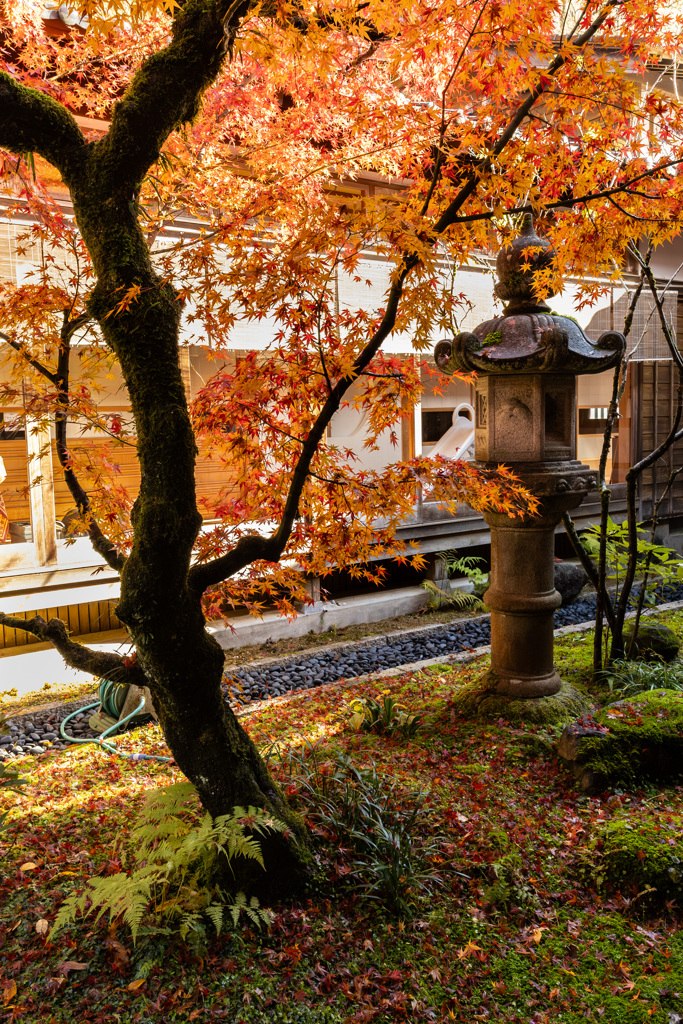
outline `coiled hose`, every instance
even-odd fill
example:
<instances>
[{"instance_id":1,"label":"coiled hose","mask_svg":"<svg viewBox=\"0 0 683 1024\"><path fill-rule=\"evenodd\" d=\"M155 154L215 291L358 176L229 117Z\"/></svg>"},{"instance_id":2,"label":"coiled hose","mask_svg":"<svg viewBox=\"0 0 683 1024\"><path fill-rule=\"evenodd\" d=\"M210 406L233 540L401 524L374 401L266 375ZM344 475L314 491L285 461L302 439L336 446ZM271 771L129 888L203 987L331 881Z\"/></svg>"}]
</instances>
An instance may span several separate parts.
<instances>
[{"instance_id":1,"label":"coiled hose","mask_svg":"<svg viewBox=\"0 0 683 1024\"><path fill-rule=\"evenodd\" d=\"M60 724L60 734L68 743L94 743L100 746L109 753L130 759L134 761L153 760L169 763L173 758L142 753L128 753L120 750L112 743L108 741L108 737L118 731L141 712L145 705L145 697L143 696L137 708L123 719L117 721L97 737L78 738L66 733L66 724L76 716L90 710L101 707L105 713L117 718L125 701L127 686L117 684L105 679L100 683L98 701L76 710L65 717Z\"/></svg>"}]
</instances>

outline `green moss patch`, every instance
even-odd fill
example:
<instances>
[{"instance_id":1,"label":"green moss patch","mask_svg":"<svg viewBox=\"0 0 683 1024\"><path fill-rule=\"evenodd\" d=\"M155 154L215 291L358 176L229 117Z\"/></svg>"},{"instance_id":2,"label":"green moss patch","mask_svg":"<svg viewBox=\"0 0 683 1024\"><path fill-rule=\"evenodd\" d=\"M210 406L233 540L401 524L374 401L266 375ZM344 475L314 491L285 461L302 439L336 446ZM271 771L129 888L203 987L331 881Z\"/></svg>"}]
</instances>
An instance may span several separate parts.
<instances>
[{"instance_id":1,"label":"green moss patch","mask_svg":"<svg viewBox=\"0 0 683 1024\"><path fill-rule=\"evenodd\" d=\"M484 339L484 345L487 346L499 344L502 340L502 334L500 330L496 330L498 331L491 332L486 335Z\"/></svg>"},{"instance_id":2,"label":"green moss patch","mask_svg":"<svg viewBox=\"0 0 683 1024\"><path fill-rule=\"evenodd\" d=\"M607 706L589 723L604 731L597 735L585 736L576 744L573 759L582 776L584 788L595 790L616 785L631 787L646 781L660 781L673 779L683 774L683 694L660 689L640 694L635 698Z\"/></svg>"},{"instance_id":3,"label":"green moss patch","mask_svg":"<svg viewBox=\"0 0 683 1024\"><path fill-rule=\"evenodd\" d=\"M601 831L602 853L605 871L605 880L624 895L641 900L643 908L668 900L680 899L683 888L683 815L660 815L648 821L633 821L628 818L621 818L608 822Z\"/></svg>"},{"instance_id":4,"label":"green moss patch","mask_svg":"<svg viewBox=\"0 0 683 1024\"><path fill-rule=\"evenodd\" d=\"M455 695L451 705L454 711L466 717L487 721L495 721L502 718L513 724L524 722L534 724L560 724L568 722L585 712L588 706L586 696L569 683L563 682L559 692L551 696L532 699L513 698L499 694L492 690L490 678L486 677L463 686Z\"/></svg>"}]
</instances>

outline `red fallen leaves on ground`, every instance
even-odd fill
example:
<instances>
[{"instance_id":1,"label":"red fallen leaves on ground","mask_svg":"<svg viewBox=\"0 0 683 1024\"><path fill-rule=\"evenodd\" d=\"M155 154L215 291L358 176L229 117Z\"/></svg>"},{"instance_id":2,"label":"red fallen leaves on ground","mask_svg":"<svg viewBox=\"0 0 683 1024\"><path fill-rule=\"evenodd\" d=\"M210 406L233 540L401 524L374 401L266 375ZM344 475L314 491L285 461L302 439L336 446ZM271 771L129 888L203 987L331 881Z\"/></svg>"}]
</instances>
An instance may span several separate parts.
<instances>
[{"instance_id":1,"label":"red fallen leaves on ground","mask_svg":"<svg viewBox=\"0 0 683 1024\"><path fill-rule=\"evenodd\" d=\"M433 862L445 883L422 901L413 922L392 922L348 889L354 854L347 848L320 849L324 861L339 883L318 900L279 909L268 935L243 931L236 946L229 937L212 942L202 960L177 945L138 978L140 951L132 948L125 929L87 922L51 943L35 931L38 920L51 922L64 896L92 874L113 874L125 867L125 836L143 789L179 777L176 771L109 761L100 751L80 751L36 763L31 775L30 800L13 802L16 816L1 839L0 854L12 869L0 876L0 964L1 1020L109 1023L117 1015L131 1024L149 1020L235 1020L230 1000L238 1000L244 1015L300 1004L317 1010L335 1004L349 1022L517 1020L531 1024L571 1011L585 1019L601 1020L596 990L630 1004L637 993L646 1014L658 988L680 991L680 972L672 956L673 928L663 920L643 926L625 916L629 906L619 894L598 893L576 875L575 864L597 825L618 813L650 814L653 810L644 798L628 794L615 801L583 798L551 757L528 753L525 730L511 731L502 723L477 729L450 718L446 677L435 684L424 730L409 744L344 732L343 691L263 709L252 723L253 730L273 739L331 737L360 765L376 762L377 769L411 793L420 787L427 797L423 831L415 840L439 839ZM412 710L425 711L424 681L404 676L385 685ZM500 908L501 880L520 887L529 906ZM656 805L662 822L680 812L683 794L671 790L665 806ZM155 742L153 729L136 734L137 746ZM584 985L587 961L592 965L592 993Z\"/></svg>"}]
</instances>

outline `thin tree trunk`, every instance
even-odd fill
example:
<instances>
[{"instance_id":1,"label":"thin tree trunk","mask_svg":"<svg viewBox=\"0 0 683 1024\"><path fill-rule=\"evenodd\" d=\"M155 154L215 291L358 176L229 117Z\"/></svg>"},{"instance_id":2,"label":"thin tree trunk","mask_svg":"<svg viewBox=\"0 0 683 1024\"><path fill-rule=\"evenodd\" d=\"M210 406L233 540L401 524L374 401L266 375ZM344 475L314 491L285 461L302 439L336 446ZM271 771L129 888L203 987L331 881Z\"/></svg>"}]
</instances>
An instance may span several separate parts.
<instances>
[{"instance_id":1,"label":"thin tree trunk","mask_svg":"<svg viewBox=\"0 0 683 1024\"><path fill-rule=\"evenodd\" d=\"M629 649L626 653L630 659L637 636L646 594L646 590L653 553L651 549L647 554L645 564L642 582L637 604L632 637ZM655 503L652 516L650 535L650 544L654 546L656 529L659 519L659 510L661 505L680 472L681 468L672 471L662 493Z\"/></svg>"}]
</instances>

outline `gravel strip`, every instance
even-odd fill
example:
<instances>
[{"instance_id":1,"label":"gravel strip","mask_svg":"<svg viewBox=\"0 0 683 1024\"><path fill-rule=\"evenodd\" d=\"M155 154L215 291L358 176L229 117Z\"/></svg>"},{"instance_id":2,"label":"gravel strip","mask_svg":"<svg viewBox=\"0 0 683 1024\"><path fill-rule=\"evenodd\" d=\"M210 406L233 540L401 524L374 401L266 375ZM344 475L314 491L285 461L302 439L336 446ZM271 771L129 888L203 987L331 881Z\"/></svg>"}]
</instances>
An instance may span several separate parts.
<instances>
[{"instance_id":1,"label":"gravel strip","mask_svg":"<svg viewBox=\"0 0 683 1024\"><path fill-rule=\"evenodd\" d=\"M27 755L38 756L51 749L61 750L71 745L58 734L61 722L68 714L95 701L92 695L88 698L84 698L37 712L29 712L24 715L15 715L7 721L9 734L0 736L0 762ZM87 712L83 715L76 716L67 727L74 736L97 735L88 728L88 719L92 712Z\"/></svg>"},{"instance_id":2,"label":"gravel strip","mask_svg":"<svg viewBox=\"0 0 683 1024\"><path fill-rule=\"evenodd\" d=\"M360 641L342 642L298 654L260 661L256 664L226 669L223 686L226 701L237 711L246 711L246 705L259 703L265 700L303 693L323 685L372 678L377 674L394 675L398 671L417 670L433 663L449 663L467 660L475 651L482 654L488 651L490 643L490 615L482 615L473 618L404 632L370 637ZM70 745L59 734L60 723L68 714L93 702L93 695L69 703L16 715L7 720L9 735L0 735L0 761L9 761L19 757L44 755L48 750L60 750ZM591 627L595 612L595 596L579 599L555 613L555 631L570 632ZM71 719L67 727L70 734L81 739L98 737L87 725L91 712L86 712ZM662 598L668 603L655 610L673 609L683 604L683 586L667 588Z\"/></svg>"}]
</instances>

